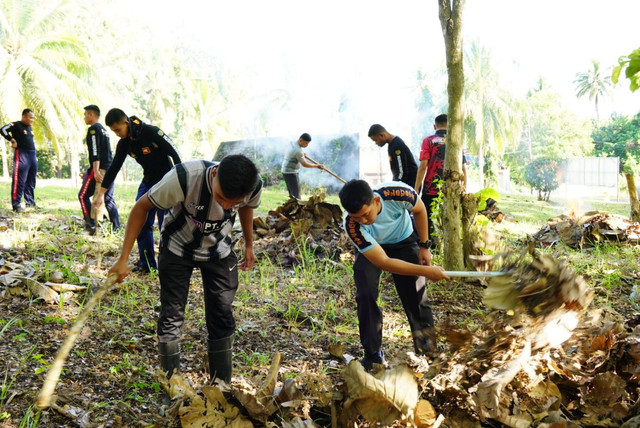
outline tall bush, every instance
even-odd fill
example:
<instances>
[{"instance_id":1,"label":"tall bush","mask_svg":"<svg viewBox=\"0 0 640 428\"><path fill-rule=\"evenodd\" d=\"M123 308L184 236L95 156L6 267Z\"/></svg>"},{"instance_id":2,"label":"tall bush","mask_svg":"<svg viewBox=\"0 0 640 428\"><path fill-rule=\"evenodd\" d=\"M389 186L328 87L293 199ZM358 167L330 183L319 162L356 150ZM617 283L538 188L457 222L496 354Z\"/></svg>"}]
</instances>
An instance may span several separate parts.
<instances>
[{"instance_id":1,"label":"tall bush","mask_svg":"<svg viewBox=\"0 0 640 428\"><path fill-rule=\"evenodd\" d=\"M558 160L546 157L542 157L534 160L525 167L525 180L530 187L538 191L538 200L544 201L548 201L549 199L550 192L559 187L561 172L561 162Z\"/></svg>"}]
</instances>

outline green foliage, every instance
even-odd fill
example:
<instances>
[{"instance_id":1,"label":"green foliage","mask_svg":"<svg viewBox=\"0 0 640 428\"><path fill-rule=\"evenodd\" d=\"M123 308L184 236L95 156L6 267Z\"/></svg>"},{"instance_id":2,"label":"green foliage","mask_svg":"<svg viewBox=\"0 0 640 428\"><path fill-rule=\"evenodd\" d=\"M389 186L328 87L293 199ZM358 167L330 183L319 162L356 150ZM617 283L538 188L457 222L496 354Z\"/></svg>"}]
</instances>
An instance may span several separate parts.
<instances>
[{"instance_id":1,"label":"green foliage","mask_svg":"<svg viewBox=\"0 0 640 428\"><path fill-rule=\"evenodd\" d=\"M625 76L630 82L630 91L635 92L640 86L640 47L632 52L627 56L623 56L619 58L617 66L613 68L611 79L616 85L623 69L625 72Z\"/></svg>"},{"instance_id":2,"label":"green foliage","mask_svg":"<svg viewBox=\"0 0 640 428\"><path fill-rule=\"evenodd\" d=\"M482 211L482 210L486 209L486 205L487 199L491 198L497 202L501 201L500 200L500 194L497 190L488 187L481 190L475 193L476 197L480 196L480 199L478 207L478 211Z\"/></svg>"},{"instance_id":3,"label":"green foliage","mask_svg":"<svg viewBox=\"0 0 640 428\"><path fill-rule=\"evenodd\" d=\"M491 178L493 171L492 165L488 165L487 172L484 166L485 156L490 155L495 160L491 163L496 164L496 160L501 159L507 145L516 140L516 136L520 134L522 111L522 103L512 94L506 91L494 66L490 50L474 40L464 54L465 72L465 116L464 133L471 152L478 153L480 180L483 184L485 172Z\"/></svg>"},{"instance_id":4,"label":"green foliage","mask_svg":"<svg viewBox=\"0 0 640 428\"><path fill-rule=\"evenodd\" d=\"M602 126L598 127L592 134L592 138L595 143L594 151L597 156L615 156L620 158L620 163L622 170L633 158L636 162L640 160L639 146L640 136L640 113L634 117L630 117L617 115L613 115L609 121Z\"/></svg>"},{"instance_id":5,"label":"green foliage","mask_svg":"<svg viewBox=\"0 0 640 428\"><path fill-rule=\"evenodd\" d=\"M609 77L601 67L599 62L594 60L592 63L592 67L586 72L578 73L574 82L576 85L576 96L579 98L586 96L591 100L595 102L595 108L597 120L599 121L599 117L598 104L600 99L604 96L609 94L612 85Z\"/></svg>"},{"instance_id":6,"label":"green foliage","mask_svg":"<svg viewBox=\"0 0 640 428\"><path fill-rule=\"evenodd\" d=\"M564 158L589 156L593 151L593 144L590 136L592 129L590 121L579 117L564 107L561 95L544 88L540 90L532 92L527 100L527 108L528 112L526 124L520 143L516 150L508 156L508 163L520 165L538 157L549 157L557 159Z\"/></svg>"},{"instance_id":7,"label":"green foliage","mask_svg":"<svg viewBox=\"0 0 640 428\"><path fill-rule=\"evenodd\" d=\"M525 179L530 187L538 191L538 199L548 201L550 192L559 186L560 162L551 158L546 157L544 158L539 158L531 162L525 169Z\"/></svg>"}]
</instances>

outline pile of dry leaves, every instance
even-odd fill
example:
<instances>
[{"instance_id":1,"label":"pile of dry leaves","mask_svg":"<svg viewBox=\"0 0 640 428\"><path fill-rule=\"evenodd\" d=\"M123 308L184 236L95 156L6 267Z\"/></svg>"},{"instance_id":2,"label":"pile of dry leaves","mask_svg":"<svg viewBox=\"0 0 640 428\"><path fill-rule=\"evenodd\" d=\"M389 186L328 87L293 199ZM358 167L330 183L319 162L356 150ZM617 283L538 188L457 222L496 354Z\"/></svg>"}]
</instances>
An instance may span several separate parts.
<instances>
[{"instance_id":1,"label":"pile of dry leaves","mask_svg":"<svg viewBox=\"0 0 640 428\"><path fill-rule=\"evenodd\" d=\"M256 254L264 254L272 260L285 266L289 266L301 263L305 254L312 254L321 259L338 260L343 253L352 253L352 247L348 239L342 230L342 209L337 205L325 202L325 193L320 193L311 197L306 201L291 199L274 210L269 211L267 217L254 217L254 250Z\"/></svg>"},{"instance_id":2,"label":"pile of dry leaves","mask_svg":"<svg viewBox=\"0 0 640 428\"><path fill-rule=\"evenodd\" d=\"M590 211L581 216L569 215L561 215L548 220L547 224L534 234L533 238L541 244L547 246L562 242L571 248L578 249L606 241L613 242L625 242L636 245L640 242L640 224L631 222L627 217L596 211Z\"/></svg>"},{"instance_id":3,"label":"pile of dry leaves","mask_svg":"<svg viewBox=\"0 0 640 428\"><path fill-rule=\"evenodd\" d=\"M638 384L640 380L640 329L632 325L623 325L622 318L609 309L591 310L583 321L583 316L592 298L592 292L586 282L566 265L549 256L532 253L532 261L509 262L503 267L513 275L492 279L485 293L485 305L502 310L489 314L485 322L473 329L461 330L452 326L445 326L444 330L453 354L434 363L422 383L438 410L447 414L447 426L479 426L492 420L509 427L638 426L639 420Z\"/></svg>"}]
</instances>

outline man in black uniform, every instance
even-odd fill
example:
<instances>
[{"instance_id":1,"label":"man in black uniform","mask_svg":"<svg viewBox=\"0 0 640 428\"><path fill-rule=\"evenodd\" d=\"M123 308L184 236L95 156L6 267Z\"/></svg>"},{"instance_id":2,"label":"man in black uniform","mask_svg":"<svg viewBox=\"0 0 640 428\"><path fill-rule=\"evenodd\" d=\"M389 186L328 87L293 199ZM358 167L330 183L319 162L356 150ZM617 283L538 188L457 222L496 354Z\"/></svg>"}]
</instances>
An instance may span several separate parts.
<instances>
[{"instance_id":1,"label":"man in black uniform","mask_svg":"<svg viewBox=\"0 0 640 428\"><path fill-rule=\"evenodd\" d=\"M101 209L98 213L94 206L92 212L91 198L99 192L105 173L112 161L112 154L110 146L110 139L105 129L98 121L100 114L100 110L98 106L92 104L84 107L84 122L89 126L86 137L86 143L88 148L89 166L84 175L78 197L85 222L85 229L94 234L99 226L98 222L102 220L103 214ZM114 230L119 229L120 225L117 207L113 198L113 182L104 194L105 206Z\"/></svg>"},{"instance_id":2,"label":"man in black uniform","mask_svg":"<svg viewBox=\"0 0 640 428\"><path fill-rule=\"evenodd\" d=\"M11 147L14 148L14 164L12 178L11 196L13 211L20 213L24 211L21 205L21 200L24 192L25 203L27 207L35 207L34 189L36 184L37 164L35 145L33 132L31 126L35 120L34 112L30 109L23 109L21 121L7 124L0 129L0 134L11 143Z\"/></svg>"},{"instance_id":3,"label":"man in black uniform","mask_svg":"<svg viewBox=\"0 0 640 428\"><path fill-rule=\"evenodd\" d=\"M135 116L128 117L121 109L114 108L109 111L105 118L106 125L120 138L112 163L105 175L98 195L93 202L98 210L104 201L104 195L115 179L126 158L127 154L135 159L143 167L143 179L139 186L136 200L140 199L155 184L175 165L181 162L180 157L171 139L160 128L144 123ZM151 268L157 269L154 251L153 225L157 215L159 227L161 228L164 215L164 210L154 208L149 211L146 221L142 227L137 239L140 262L133 270L149 273Z\"/></svg>"},{"instance_id":4,"label":"man in black uniform","mask_svg":"<svg viewBox=\"0 0 640 428\"><path fill-rule=\"evenodd\" d=\"M401 181L412 187L415 183L417 169L417 165L411 152L402 139L389 133L381 124L373 124L369 130L368 135L380 148L388 143L388 150L389 160L393 177L393 181Z\"/></svg>"},{"instance_id":5,"label":"man in black uniform","mask_svg":"<svg viewBox=\"0 0 640 428\"><path fill-rule=\"evenodd\" d=\"M235 328L232 305L238 285L238 269L249 270L254 267L253 238L253 211L260 203L262 184L256 166L244 155L228 155L218 163L196 160L178 164L145 194L140 197L132 209L127 225L121 254L108 275L117 274L120 281L128 274L128 258L135 238L145 221L148 212L154 209L169 210L162 228L159 258L159 277L161 288L161 305L157 330L159 342L160 367L170 376L180 363L180 343L191 276L194 268L200 268L204 291L206 324L208 333L208 355L211 380L215 378L230 381L232 372L232 347ZM238 262L233 249L232 231L236 213L239 217L244 239L244 259Z\"/></svg>"}]
</instances>

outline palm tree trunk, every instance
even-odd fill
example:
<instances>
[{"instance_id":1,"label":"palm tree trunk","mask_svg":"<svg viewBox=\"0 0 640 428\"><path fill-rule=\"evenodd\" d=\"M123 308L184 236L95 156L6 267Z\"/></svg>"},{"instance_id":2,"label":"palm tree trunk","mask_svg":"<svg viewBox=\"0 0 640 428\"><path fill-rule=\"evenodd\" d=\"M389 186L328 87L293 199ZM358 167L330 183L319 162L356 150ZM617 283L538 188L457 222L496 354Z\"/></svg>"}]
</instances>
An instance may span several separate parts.
<instances>
[{"instance_id":1,"label":"palm tree trunk","mask_svg":"<svg viewBox=\"0 0 640 428\"><path fill-rule=\"evenodd\" d=\"M444 197L443 222L443 242L444 246L443 265L447 270L461 270L463 265L461 202L464 190L461 183L463 179L462 170L462 158L464 111L464 84L463 61L462 26L462 16L465 0L438 0L439 6L439 15L445 43L448 75L448 96L449 100L448 121L448 134L445 157L443 193Z\"/></svg>"},{"instance_id":2,"label":"palm tree trunk","mask_svg":"<svg viewBox=\"0 0 640 428\"><path fill-rule=\"evenodd\" d=\"M9 176L8 170L7 153L7 148L6 143L2 140L1 147L2 166L3 174L3 178L8 180Z\"/></svg>"},{"instance_id":3,"label":"palm tree trunk","mask_svg":"<svg viewBox=\"0 0 640 428\"><path fill-rule=\"evenodd\" d=\"M483 105L484 101L480 98L479 106L476 110L475 114L476 130L476 141L478 148L478 158L479 180L480 187L484 187L484 183L485 179L484 177L485 153L485 136L484 121L482 105Z\"/></svg>"},{"instance_id":4,"label":"palm tree trunk","mask_svg":"<svg viewBox=\"0 0 640 428\"><path fill-rule=\"evenodd\" d=\"M79 188L79 179L80 175L79 164L79 154L80 150L77 146L77 139L72 137L69 146L71 150L71 158L70 171L71 177L75 186Z\"/></svg>"}]
</instances>

